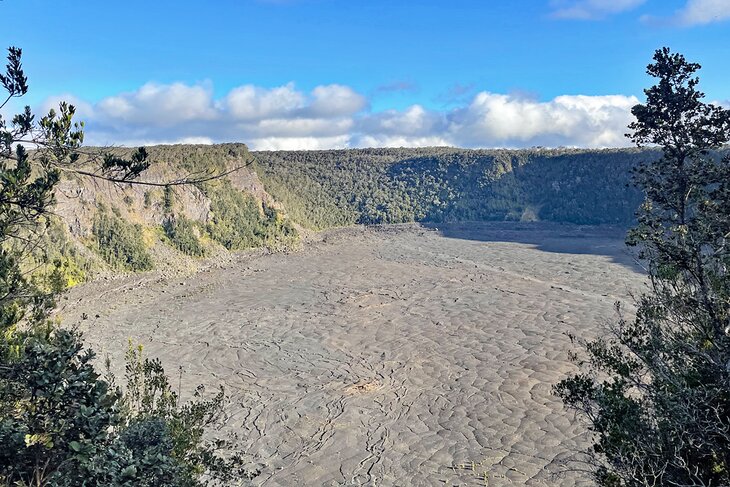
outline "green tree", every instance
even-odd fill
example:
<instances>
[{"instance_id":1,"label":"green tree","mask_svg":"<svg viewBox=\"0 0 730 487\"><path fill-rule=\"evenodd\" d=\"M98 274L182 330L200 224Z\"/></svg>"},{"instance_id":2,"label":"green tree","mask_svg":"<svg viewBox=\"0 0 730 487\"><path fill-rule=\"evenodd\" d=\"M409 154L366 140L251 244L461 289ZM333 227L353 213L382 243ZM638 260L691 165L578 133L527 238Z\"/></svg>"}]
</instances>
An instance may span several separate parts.
<instances>
[{"instance_id":1,"label":"green tree","mask_svg":"<svg viewBox=\"0 0 730 487\"><path fill-rule=\"evenodd\" d=\"M163 229L173 246L185 254L197 257L203 257L206 253L206 249L201 242L198 235L198 230L196 227L195 222L182 215L176 217L170 216L163 221Z\"/></svg>"},{"instance_id":2,"label":"green tree","mask_svg":"<svg viewBox=\"0 0 730 487\"><path fill-rule=\"evenodd\" d=\"M143 242L142 228L138 225L130 224L112 211L108 212L103 206L94 218L92 230L97 250L107 263L114 267L125 270L138 271L150 270L153 266L152 260Z\"/></svg>"},{"instance_id":3,"label":"green tree","mask_svg":"<svg viewBox=\"0 0 730 487\"><path fill-rule=\"evenodd\" d=\"M651 290L639 297L634 318L621 318L611 329L609 336L586 344L587 358L579 362L582 372L557 384L556 392L568 406L576 409L587 419L596 439L589 456L599 486L635 486L664 485L691 486L730 485L730 287L730 158L719 156L717 150L730 139L730 111L704 102L696 74L700 66L665 48L656 52L647 72L659 81L646 91L646 103L634 107L630 138L639 145L650 144L660 146L663 156L638 168L634 178L647 197L638 212L638 225L629 232L627 243L637 248L639 258L646 264Z\"/></svg>"},{"instance_id":4,"label":"green tree","mask_svg":"<svg viewBox=\"0 0 730 487\"><path fill-rule=\"evenodd\" d=\"M149 166L145 149L140 149L127 159L107 154L92 154L82 151L83 126L73 122L74 107L62 102L57 113L54 109L37 121L29 106L9 121L0 119L0 485L67 486L196 486L218 481L227 483L243 474L240 456L232 453L224 458L217 452L234 446L226 440L204 440L205 428L220 419L224 402L222 391L209 401L200 397L181 405L159 362L141 358L141 350L129 349L126 387L124 394L111 377L101 377L93 366L94 352L85 349L79 333L54 326L49 317L57 295L39 289L21 269L20 262L28 249L38 244L54 202L54 189L64 171L120 183L153 184L136 179ZM21 64L21 49L9 48L7 71L0 75L0 82L8 94L0 107L27 93L28 85ZM197 181L181 180L172 184L190 184ZM30 154L25 146L36 148Z\"/></svg>"}]
</instances>

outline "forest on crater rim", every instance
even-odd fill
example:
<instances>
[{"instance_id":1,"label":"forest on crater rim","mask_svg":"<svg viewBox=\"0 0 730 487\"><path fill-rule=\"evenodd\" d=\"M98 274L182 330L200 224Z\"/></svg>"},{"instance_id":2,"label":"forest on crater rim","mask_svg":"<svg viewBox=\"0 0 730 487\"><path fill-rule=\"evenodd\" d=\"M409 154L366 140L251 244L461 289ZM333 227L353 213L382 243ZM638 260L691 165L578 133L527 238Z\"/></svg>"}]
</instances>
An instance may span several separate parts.
<instances>
[{"instance_id":1,"label":"forest on crater rim","mask_svg":"<svg viewBox=\"0 0 730 487\"><path fill-rule=\"evenodd\" d=\"M269 193L281 202L293 221L317 230L353 224L379 224L421 221L434 222L484 221L546 221L582 224L630 225L643 196L631 184L631 169L641 163L658 157L660 152L644 149L580 150L576 149L470 150L443 147L410 149L368 149L256 152L256 171Z\"/></svg>"}]
</instances>

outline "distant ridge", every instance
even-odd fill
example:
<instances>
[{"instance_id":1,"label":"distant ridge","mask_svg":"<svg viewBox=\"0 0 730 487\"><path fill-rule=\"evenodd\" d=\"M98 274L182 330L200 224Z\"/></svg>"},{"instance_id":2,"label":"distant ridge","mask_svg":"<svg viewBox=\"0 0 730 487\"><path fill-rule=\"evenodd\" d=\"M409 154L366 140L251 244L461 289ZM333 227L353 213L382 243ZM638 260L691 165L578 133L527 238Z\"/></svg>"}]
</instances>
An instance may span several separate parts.
<instances>
[{"instance_id":1,"label":"distant ridge","mask_svg":"<svg viewBox=\"0 0 730 487\"><path fill-rule=\"evenodd\" d=\"M271 151L253 152L256 158L256 171L268 191L298 223L316 229L354 224L399 223L414 221L523 221L542 220L583 224L630 224L643 196L630 185L631 169L642 162L660 156L656 150L631 148L594 150L562 148L557 149L537 148L516 150L504 149L463 149L447 147L406 149L359 149L300 151Z\"/></svg>"}]
</instances>

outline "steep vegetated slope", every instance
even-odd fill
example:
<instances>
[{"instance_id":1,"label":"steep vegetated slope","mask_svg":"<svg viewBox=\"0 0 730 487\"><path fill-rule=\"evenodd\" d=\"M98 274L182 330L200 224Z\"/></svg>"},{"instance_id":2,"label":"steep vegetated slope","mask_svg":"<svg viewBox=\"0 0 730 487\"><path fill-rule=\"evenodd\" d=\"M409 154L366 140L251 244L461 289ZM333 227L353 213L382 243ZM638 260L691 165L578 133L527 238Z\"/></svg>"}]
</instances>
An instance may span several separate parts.
<instances>
[{"instance_id":1,"label":"steep vegetated slope","mask_svg":"<svg viewBox=\"0 0 730 487\"><path fill-rule=\"evenodd\" d=\"M55 217L47 222L46 243L29 251L26 267L32 269L45 286L59 288L70 286L99 274L158 269L195 269L201 257L218 257L229 252L257 247L280 248L294 245L298 237L295 227L267 192L250 166L251 156L244 144L225 144L213 146L178 145L149 147L148 151L152 166L141 178L148 182L166 183L186 178L200 180L211 174L223 174L235 168L242 168L221 178L182 186L116 185L86 176L67 175L57 187ZM114 149L118 152L131 152L131 149Z\"/></svg>"},{"instance_id":2,"label":"steep vegetated slope","mask_svg":"<svg viewBox=\"0 0 730 487\"><path fill-rule=\"evenodd\" d=\"M630 224L642 196L630 186L630 170L642 161L659 156L655 151L634 149L593 151L560 149L498 150L469 150L449 148L426 148L422 149L383 149L256 152L256 170L268 192L284 205L290 215L301 224L316 229L359 223L396 223L416 221L518 220L544 220L585 224Z\"/></svg>"}]
</instances>

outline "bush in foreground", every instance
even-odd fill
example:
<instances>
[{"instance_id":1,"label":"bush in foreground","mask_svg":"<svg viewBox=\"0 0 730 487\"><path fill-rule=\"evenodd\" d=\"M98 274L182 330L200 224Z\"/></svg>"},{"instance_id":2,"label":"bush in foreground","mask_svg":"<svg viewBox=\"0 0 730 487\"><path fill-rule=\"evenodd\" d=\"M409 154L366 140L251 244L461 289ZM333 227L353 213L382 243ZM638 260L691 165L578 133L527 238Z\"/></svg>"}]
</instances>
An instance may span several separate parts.
<instances>
[{"instance_id":1,"label":"bush in foreground","mask_svg":"<svg viewBox=\"0 0 730 487\"><path fill-rule=\"evenodd\" d=\"M635 319L621 319L611 330L611 336L586 344L587 359L579 362L582 372L557 384L556 391L566 404L582 413L596 437L588 458L599 486L727 486L730 480L730 158L719 159L711 152L730 140L730 111L702 102L703 94L697 90L699 65L687 62L684 57L664 49L657 51L647 73L659 79L657 85L646 90L647 104L634 107L633 140L638 144L661 145L663 157L643 166L636 172L636 181L647 197L638 214L638 225L629 234L628 244L636 246L649 271L650 291L639 297Z\"/></svg>"},{"instance_id":2,"label":"bush in foreground","mask_svg":"<svg viewBox=\"0 0 730 487\"><path fill-rule=\"evenodd\" d=\"M57 327L50 319L58 286L41 287L20 268L25 249L43 244L42 233L54 201L54 189L63 171L127 184L147 168L146 151L140 150L127 160L112 156L102 157L96 173L78 167L79 151L84 136L80 125L73 123L74 108L62 102L58 113L52 110L37 122L29 107L13 118L9 126L0 115L0 308L0 485L11 486L188 486L192 487L219 483L228 484L247 475L229 440L204 440L205 430L221 419L224 396L222 391L210 400L201 399L202 390L190 403L180 403L159 362L143 358L140 349L130 348L127 354L126 385L124 393L115 385L113 377L102 378L93 366L94 352L85 349L79 333ZM102 212L94 225L99 247L113 265L118 263L136 270L151 266L136 228L125 226L118 216ZM21 66L21 49L10 48L6 73L0 75L0 81L10 98L24 96L28 84ZM36 144L38 151L31 160L24 146Z\"/></svg>"}]
</instances>

